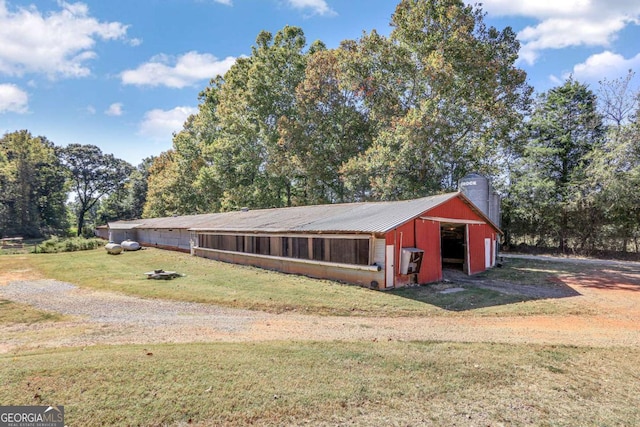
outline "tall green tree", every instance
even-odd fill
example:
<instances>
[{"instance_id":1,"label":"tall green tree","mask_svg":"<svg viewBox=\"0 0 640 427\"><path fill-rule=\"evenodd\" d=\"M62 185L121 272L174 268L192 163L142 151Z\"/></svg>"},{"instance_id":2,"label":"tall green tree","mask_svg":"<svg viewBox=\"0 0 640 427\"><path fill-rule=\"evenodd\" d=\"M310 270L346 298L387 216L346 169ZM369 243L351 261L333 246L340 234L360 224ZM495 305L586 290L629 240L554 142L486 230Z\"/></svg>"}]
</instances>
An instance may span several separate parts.
<instances>
[{"instance_id":1,"label":"tall green tree","mask_svg":"<svg viewBox=\"0 0 640 427\"><path fill-rule=\"evenodd\" d=\"M200 95L199 113L190 118L175 139L173 149L152 171L146 213L190 212L237 209L242 206L272 207L366 199L397 199L418 196L454 188L457 180L471 170L498 174L505 165L505 154L511 149L529 103L530 91L524 72L515 66L519 45L511 28L500 30L484 26L482 11L459 0L407 0L400 2L392 19L394 30L390 38L379 35L375 30L356 41L344 41L338 49L329 50L319 41L307 48L302 29L288 26L275 34L260 32L250 57L240 58L225 75L216 77Z\"/></svg>"},{"instance_id":2,"label":"tall green tree","mask_svg":"<svg viewBox=\"0 0 640 427\"><path fill-rule=\"evenodd\" d=\"M144 159L137 167L133 169L127 181L123 187L111 194L102 201L100 203L97 214L97 221L102 224L116 220L128 220L142 218L145 203L147 197L149 170L154 160L153 156Z\"/></svg>"},{"instance_id":3,"label":"tall green tree","mask_svg":"<svg viewBox=\"0 0 640 427\"><path fill-rule=\"evenodd\" d=\"M355 92L343 86L341 82L343 72L337 52L321 49L309 57L304 80L296 88L296 105L297 111L294 118L283 117L279 122L280 149L286 154L283 159L288 167L294 192L292 203L297 205L316 204L348 201L351 197L342 180L342 167L345 162L368 148L371 142L368 118L359 109L358 104L360 99Z\"/></svg>"},{"instance_id":4,"label":"tall green tree","mask_svg":"<svg viewBox=\"0 0 640 427\"><path fill-rule=\"evenodd\" d=\"M375 137L372 146L359 157L351 160L346 168L350 181L361 182L361 174L367 174L372 197L388 199L414 197L445 189L454 189L458 179L473 170L495 175L499 173L500 160L513 141L513 131L519 127L527 110L531 89L526 83L526 74L515 66L519 48L515 33L509 27L501 30L484 25L484 14L479 7L466 5L460 0L403 0L398 5L391 21L393 31L389 39L373 34L364 37L358 44L343 44L354 52L362 50L370 59L363 62L371 68L364 73L353 72L353 77L361 76L360 86L366 99L364 103L372 114L382 115L385 125ZM361 56L351 55L357 63L351 65L354 70L362 70Z\"/></svg>"},{"instance_id":5,"label":"tall green tree","mask_svg":"<svg viewBox=\"0 0 640 427\"><path fill-rule=\"evenodd\" d=\"M640 90L632 88L633 71L629 71L625 77L612 80L602 80L599 90L599 109L607 124L607 130L604 143L592 152L586 174L587 178L586 183L592 190L590 196L591 202L598 207L603 217L603 223L598 242L600 247L626 252L631 242L635 243L635 251L640 252L640 196L637 190L640 186Z\"/></svg>"},{"instance_id":6,"label":"tall green tree","mask_svg":"<svg viewBox=\"0 0 640 427\"><path fill-rule=\"evenodd\" d=\"M562 253L568 250L568 238L577 236L579 231L593 231L600 223L597 208L588 200L590 189L584 185L591 154L602 145L605 130L601 116L597 110L596 96L587 86L569 78L563 85L552 89L540 96L528 124L529 136L522 158L512 178L512 196L514 200L512 212L515 224L521 234L536 235L543 245L548 239L554 242ZM593 234L582 238L593 238Z\"/></svg>"},{"instance_id":7,"label":"tall green tree","mask_svg":"<svg viewBox=\"0 0 640 427\"><path fill-rule=\"evenodd\" d=\"M100 199L118 191L125 185L132 171L132 166L124 160L118 159L111 154L104 154L100 148L94 145L69 144L68 146L58 149L59 158L66 169L71 191L76 195L77 209L76 215L77 221L77 235L82 235L84 229L86 213L97 205Z\"/></svg>"},{"instance_id":8,"label":"tall green tree","mask_svg":"<svg viewBox=\"0 0 640 427\"><path fill-rule=\"evenodd\" d=\"M264 207L291 205L293 201L295 178L288 154L280 144L279 122L297 115L295 88L304 78L306 59L306 40L300 28L287 26L274 35L263 30L258 36L250 57L240 58L224 76L215 78L200 95L199 112L186 122L183 130L175 137L172 153L153 169L150 185L150 198L145 214L171 211L192 212L236 209L243 206ZM173 196L152 189L151 181L160 188L165 188L172 181ZM161 173L166 180L156 180L153 173Z\"/></svg>"},{"instance_id":9,"label":"tall green tree","mask_svg":"<svg viewBox=\"0 0 640 427\"><path fill-rule=\"evenodd\" d=\"M65 181L61 165L55 153L54 144L45 137L34 137L26 130L5 134L0 140L0 182L2 190L0 194L0 234L8 234L28 236L40 236L60 233L66 228L65 191Z\"/></svg>"},{"instance_id":10,"label":"tall green tree","mask_svg":"<svg viewBox=\"0 0 640 427\"><path fill-rule=\"evenodd\" d=\"M174 184L177 179L179 172L174 161L175 150L169 150L156 157L149 169L148 190L142 217L147 218L159 217L172 215L174 209L177 205L176 196L174 189Z\"/></svg>"},{"instance_id":11,"label":"tall green tree","mask_svg":"<svg viewBox=\"0 0 640 427\"><path fill-rule=\"evenodd\" d=\"M207 101L200 105L200 112L189 117L185 123L183 129L173 137L173 148L155 158L148 170L147 177L148 186L143 211L143 217L155 217L171 215L179 215L215 211L214 206L218 206L219 193L215 190L216 182L210 182L200 176L205 174L208 166L206 151L208 141L212 138L211 133L216 128L212 124L207 113Z\"/></svg>"},{"instance_id":12,"label":"tall green tree","mask_svg":"<svg viewBox=\"0 0 640 427\"><path fill-rule=\"evenodd\" d=\"M225 77L225 83L219 95L220 104L218 108L221 129L216 148L218 157L223 156L223 162L213 162L217 166L223 166L216 171L223 177L229 178L231 183L240 181L237 185L230 188L224 184L226 179L220 181L225 189L223 205L227 208L239 207L243 205L264 207L292 205L294 180L289 165L286 152L279 143L280 138L278 127L280 120L294 118L297 114L295 90L304 78L307 56L305 51L306 39L301 28L287 26L273 35L265 30L258 35L250 57L233 67ZM238 178L229 177L229 173L240 174Z\"/></svg>"}]
</instances>

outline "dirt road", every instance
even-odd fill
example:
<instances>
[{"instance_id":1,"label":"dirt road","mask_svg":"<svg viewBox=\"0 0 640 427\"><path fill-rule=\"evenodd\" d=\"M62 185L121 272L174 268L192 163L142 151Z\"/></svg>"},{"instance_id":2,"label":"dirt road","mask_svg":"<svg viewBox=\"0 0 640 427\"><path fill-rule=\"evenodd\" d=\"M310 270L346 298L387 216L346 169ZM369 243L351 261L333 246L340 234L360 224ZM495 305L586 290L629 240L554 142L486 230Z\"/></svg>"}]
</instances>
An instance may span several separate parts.
<instances>
[{"instance_id":1,"label":"dirt road","mask_svg":"<svg viewBox=\"0 0 640 427\"><path fill-rule=\"evenodd\" d=\"M537 260L559 262L565 262L569 263L591 265L612 266L625 267L637 269L640 269L640 262L634 261L610 260L600 259L582 258L564 257L560 256L538 255L517 254L505 253L500 253L500 257L508 259L511 258L515 258Z\"/></svg>"},{"instance_id":2,"label":"dirt road","mask_svg":"<svg viewBox=\"0 0 640 427\"><path fill-rule=\"evenodd\" d=\"M28 304L41 309L66 314L70 320L29 325L17 324L1 327L3 339L0 345L0 353L23 348L135 343L294 340L338 340L351 341L426 340L470 342L536 343L599 346L640 346L640 267L611 271L603 268L600 277L578 275L563 279L564 284L573 289L576 296L554 300L552 304L558 304L557 314L542 316L476 316L470 314L458 316L395 318L371 317L334 317L291 314L274 314L217 307L211 305L139 298L115 293L82 289L70 284L39 278L19 277L0 288L0 298Z\"/></svg>"}]
</instances>

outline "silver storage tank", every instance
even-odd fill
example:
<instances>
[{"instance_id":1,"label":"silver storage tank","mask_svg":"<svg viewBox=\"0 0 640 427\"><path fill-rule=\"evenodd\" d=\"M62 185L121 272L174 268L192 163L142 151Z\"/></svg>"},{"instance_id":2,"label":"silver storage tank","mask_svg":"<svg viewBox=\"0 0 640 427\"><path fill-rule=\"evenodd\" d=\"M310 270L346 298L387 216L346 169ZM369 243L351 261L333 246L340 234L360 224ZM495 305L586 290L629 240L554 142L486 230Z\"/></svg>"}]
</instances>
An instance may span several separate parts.
<instances>
[{"instance_id":1,"label":"silver storage tank","mask_svg":"<svg viewBox=\"0 0 640 427\"><path fill-rule=\"evenodd\" d=\"M489 205L489 182L487 178L477 173L471 173L460 179L458 185L459 189L466 197L470 199L472 203L478 207L485 215L490 216Z\"/></svg>"},{"instance_id":2,"label":"silver storage tank","mask_svg":"<svg viewBox=\"0 0 640 427\"><path fill-rule=\"evenodd\" d=\"M120 243L124 251L135 251L141 249L141 247L139 243L135 241L130 240L126 240Z\"/></svg>"},{"instance_id":3,"label":"silver storage tank","mask_svg":"<svg viewBox=\"0 0 640 427\"><path fill-rule=\"evenodd\" d=\"M489 218L499 227L501 227L501 197L493 190L490 199L490 213Z\"/></svg>"},{"instance_id":4,"label":"silver storage tank","mask_svg":"<svg viewBox=\"0 0 640 427\"><path fill-rule=\"evenodd\" d=\"M105 245L105 248L108 254L116 255L121 253L123 250L122 246L118 244L111 242L110 242Z\"/></svg>"}]
</instances>

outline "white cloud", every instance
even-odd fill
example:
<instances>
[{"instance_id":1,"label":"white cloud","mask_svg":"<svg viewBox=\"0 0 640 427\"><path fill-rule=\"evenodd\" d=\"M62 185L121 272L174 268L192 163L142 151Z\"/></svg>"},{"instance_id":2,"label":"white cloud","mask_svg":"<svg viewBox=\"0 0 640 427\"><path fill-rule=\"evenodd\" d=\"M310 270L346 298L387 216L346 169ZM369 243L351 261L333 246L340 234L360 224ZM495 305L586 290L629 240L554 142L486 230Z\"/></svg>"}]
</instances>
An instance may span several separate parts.
<instances>
[{"instance_id":1,"label":"white cloud","mask_svg":"<svg viewBox=\"0 0 640 427\"><path fill-rule=\"evenodd\" d=\"M526 27L517 35L523 44L520 53L521 58L530 64L535 63L541 51L547 49L559 49L574 46L609 46L616 33L623 29L627 23L619 19L601 20L595 26L593 21L574 19L549 19L534 27Z\"/></svg>"},{"instance_id":2,"label":"white cloud","mask_svg":"<svg viewBox=\"0 0 640 427\"><path fill-rule=\"evenodd\" d=\"M636 70L640 70L640 53L628 59L619 54L613 53L609 51L604 52L590 56L585 62L575 65L573 69L572 73L566 73L563 78L568 78L571 74L577 81L584 81L594 83L600 81L604 78L612 80L624 75L631 69Z\"/></svg>"},{"instance_id":3,"label":"white cloud","mask_svg":"<svg viewBox=\"0 0 640 427\"><path fill-rule=\"evenodd\" d=\"M198 112L198 108L192 107L180 106L168 111L159 109L152 110L145 113L143 120L140 124L138 133L143 136L148 137L154 140L161 141L171 140L173 133L182 130L184 123L189 116Z\"/></svg>"},{"instance_id":4,"label":"white cloud","mask_svg":"<svg viewBox=\"0 0 640 427\"><path fill-rule=\"evenodd\" d=\"M122 109L123 105L122 103L114 103L109 106L109 107L105 112L106 115L111 116L120 116L124 113Z\"/></svg>"},{"instance_id":5,"label":"white cloud","mask_svg":"<svg viewBox=\"0 0 640 427\"><path fill-rule=\"evenodd\" d=\"M518 37L522 44L520 55L523 60L530 64L535 63L541 52L547 49L559 49L578 46L601 47L609 47L620 31L629 25L640 23L640 2L635 0L484 0L483 9L493 15L512 16L521 16L534 19L538 22L523 29L518 33Z\"/></svg>"},{"instance_id":6,"label":"white cloud","mask_svg":"<svg viewBox=\"0 0 640 427\"><path fill-rule=\"evenodd\" d=\"M485 0L482 3L484 9L495 15L509 15L532 16L540 18L563 16L570 16L576 13L576 11L581 10L589 6L591 2L588 0L523 0L516 1L510 0ZM475 2L466 2L472 4Z\"/></svg>"},{"instance_id":7,"label":"white cloud","mask_svg":"<svg viewBox=\"0 0 640 427\"><path fill-rule=\"evenodd\" d=\"M13 84L0 84L0 113L10 112L21 113L26 113L28 110L28 94Z\"/></svg>"},{"instance_id":8,"label":"white cloud","mask_svg":"<svg viewBox=\"0 0 640 427\"><path fill-rule=\"evenodd\" d=\"M89 15L88 7L83 3L70 3L59 1L60 10L43 14L34 5L27 8L19 8L15 11L10 11L4 0L0 0L0 74L20 76L26 73L44 73L51 78L60 77L84 77L91 73L86 63L97 56L93 49L98 39L107 40L122 39L126 36L127 26L118 22L100 22Z\"/></svg>"},{"instance_id":9,"label":"white cloud","mask_svg":"<svg viewBox=\"0 0 640 427\"><path fill-rule=\"evenodd\" d=\"M233 5L232 4L232 1L230 0L214 0L214 2L229 6Z\"/></svg>"},{"instance_id":10,"label":"white cloud","mask_svg":"<svg viewBox=\"0 0 640 427\"><path fill-rule=\"evenodd\" d=\"M564 80L554 75L550 75L549 77L549 81L555 86L561 86L564 82Z\"/></svg>"},{"instance_id":11,"label":"white cloud","mask_svg":"<svg viewBox=\"0 0 640 427\"><path fill-rule=\"evenodd\" d=\"M337 13L332 9L328 5L325 0L287 0L287 2L292 8L297 9L306 10L310 10L312 15L336 15Z\"/></svg>"},{"instance_id":12,"label":"white cloud","mask_svg":"<svg viewBox=\"0 0 640 427\"><path fill-rule=\"evenodd\" d=\"M237 60L233 57L228 57L223 60L219 60L211 54L201 54L195 51L191 51L174 59L166 55L157 55L148 62L133 70L127 70L121 73L122 84L154 86L162 85L173 88L181 88L194 85L203 80L207 80L226 73Z\"/></svg>"}]
</instances>

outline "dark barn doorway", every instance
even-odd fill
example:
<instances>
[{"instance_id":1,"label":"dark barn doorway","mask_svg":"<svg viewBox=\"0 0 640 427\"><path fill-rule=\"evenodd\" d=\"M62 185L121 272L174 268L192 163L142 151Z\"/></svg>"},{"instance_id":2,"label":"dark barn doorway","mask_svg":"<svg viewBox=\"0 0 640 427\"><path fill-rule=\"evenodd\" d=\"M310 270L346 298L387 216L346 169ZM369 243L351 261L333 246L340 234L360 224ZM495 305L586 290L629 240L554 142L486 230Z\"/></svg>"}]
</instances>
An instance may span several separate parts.
<instances>
[{"instance_id":1,"label":"dark barn doorway","mask_svg":"<svg viewBox=\"0 0 640 427\"><path fill-rule=\"evenodd\" d=\"M466 261L467 257L466 246L466 224L441 223L441 245L442 267L444 269L454 269L466 271Z\"/></svg>"}]
</instances>

